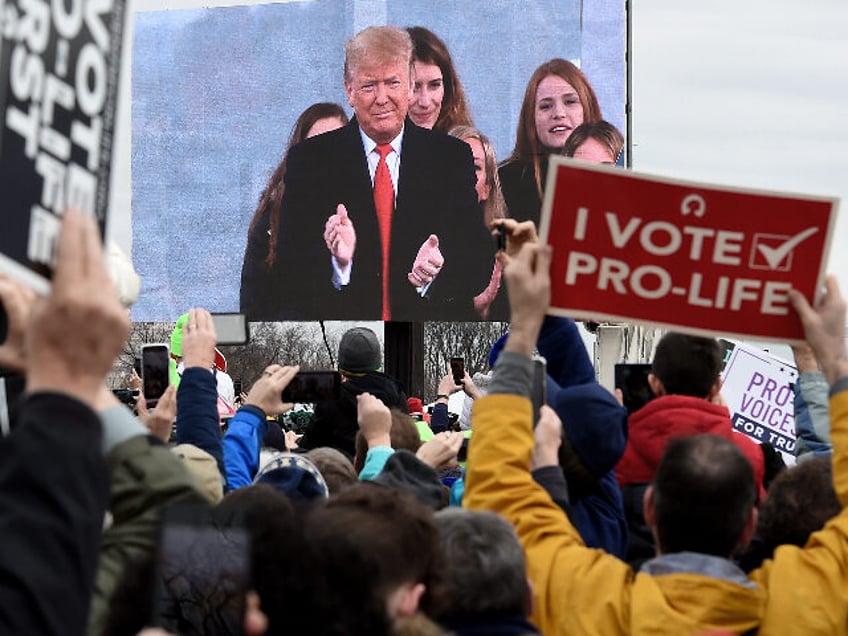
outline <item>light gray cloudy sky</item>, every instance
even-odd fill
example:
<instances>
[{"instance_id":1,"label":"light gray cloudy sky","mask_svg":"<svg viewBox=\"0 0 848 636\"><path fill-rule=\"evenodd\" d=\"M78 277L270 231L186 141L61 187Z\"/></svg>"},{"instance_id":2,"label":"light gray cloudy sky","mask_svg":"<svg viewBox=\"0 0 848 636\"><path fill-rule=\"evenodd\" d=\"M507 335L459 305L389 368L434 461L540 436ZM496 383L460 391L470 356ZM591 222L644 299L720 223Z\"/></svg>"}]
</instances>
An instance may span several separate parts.
<instances>
[{"instance_id":1,"label":"light gray cloudy sky","mask_svg":"<svg viewBox=\"0 0 848 636\"><path fill-rule=\"evenodd\" d=\"M848 4L842 0L816 0L806 4L787 0L707 0L699 3L670 0L637 0L632 3L633 71L632 83L634 168L640 171L725 184L848 198ZM836 226L828 270L838 275L843 292L848 292L848 219L843 205L842 217Z\"/></svg>"}]
</instances>

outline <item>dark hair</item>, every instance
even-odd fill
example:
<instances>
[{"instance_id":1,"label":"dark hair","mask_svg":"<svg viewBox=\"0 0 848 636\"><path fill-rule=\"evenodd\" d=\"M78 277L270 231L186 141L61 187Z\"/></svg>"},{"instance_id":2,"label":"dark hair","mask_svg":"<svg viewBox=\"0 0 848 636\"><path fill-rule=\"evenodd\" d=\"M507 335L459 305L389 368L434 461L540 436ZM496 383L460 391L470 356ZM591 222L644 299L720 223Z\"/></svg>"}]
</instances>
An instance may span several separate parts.
<instances>
[{"instance_id":1,"label":"dark hair","mask_svg":"<svg viewBox=\"0 0 848 636\"><path fill-rule=\"evenodd\" d=\"M310 545L309 552L310 568L322 574L322 589L317 592L315 603L321 606L314 616L320 618L309 634L389 634L390 618L387 611L387 598L398 586L409 583L423 583L426 589L419 605L423 612L430 614L438 608L441 596L440 578L443 565L438 531L434 523L432 512L407 493L368 483L360 483L329 499L325 505L312 509L305 520Z\"/></svg>"},{"instance_id":2,"label":"dark hair","mask_svg":"<svg viewBox=\"0 0 848 636\"><path fill-rule=\"evenodd\" d=\"M572 131L568 137L562 151L563 156L573 157L580 146L589 139L594 139L603 145L609 152L614 164L617 160L624 146L624 139L622 134L615 126L604 120L590 122L584 122Z\"/></svg>"},{"instance_id":3,"label":"dark hair","mask_svg":"<svg viewBox=\"0 0 848 636\"><path fill-rule=\"evenodd\" d=\"M302 560L306 550L306 541L298 508L282 492L267 484L259 484L231 491L218 506L219 514L230 518L232 523L246 527L251 539L251 576L253 589L259 594L263 611L269 619L268 634L283 633L308 633L312 618L307 609L314 591L307 562Z\"/></svg>"},{"instance_id":4,"label":"dark hair","mask_svg":"<svg viewBox=\"0 0 848 636\"><path fill-rule=\"evenodd\" d=\"M821 529L828 520L840 512L842 508L833 486L831 458L817 457L802 462L784 471L775 478L768 492L768 496L760 511L757 533L770 551L782 544L801 546L805 545L810 535L814 532Z\"/></svg>"},{"instance_id":5,"label":"dark hair","mask_svg":"<svg viewBox=\"0 0 848 636\"><path fill-rule=\"evenodd\" d=\"M413 62L417 61L438 66L442 74L444 89L444 97L434 129L446 132L456 125L473 125L464 91L453 63L451 56L445 43L431 31L421 26L413 26L406 29L410 35L413 43Z\"/></svg>"},{"instance_id":6,"label":"dark hair","mask_svg":"<svg viewBox=\"0 0 848 636\"><path fill-rule=\"evenodd\" d=\"M398 450L404 449L415 453L421 445L420 434L413 418L396 407L390 408L392 422L390 433L391 445L393 449ZM361 471L364 465L368 450L367 442L358 430L355 439L355 454L353 463L355 470Z\"/></svg>"},{"instance_id":7,"label":"dark hair","mask_svg":"<svg viewBox=\"0 0 848 636\"><path fill-rule=\"evenodd\" d=\"M527 616L530 608L524 552L513 527L503 518L490 511L474 511L453 507L437 512L435 517L440 533L445 559L449 565L445 575L445 606L439 618L470 617L485 615L510 615Z\"/></svg>"},{"instance_id":8,"label":"dark hair","mask_svg":"<svg viewBox=\"0 0 848 636\"><path fill-rule=\"evenodd\" d=\"M658 543L662 553L689 551L723 557L730 556L738 544L756 500L757 494L750 462L732 441L713 435L700 435L673 439L667 445L653 481Z\"/></svg>"},{"instance_id":9,"label":"dark hair","mask_svg":"<svg viewBox=\"0 0 848 636\"><path fill-rule=\"evenodd\" d=\"M547 156L548 152L541 144L538 138L535 121L536 93L540 82L548 76L559 76L575 89L583 109L583 121L588 123L602 119L600 106L591 84L579 68L569 61L559 58L554 58L539 66L532 75L526 87L518 122L515 145L511 155L505 162L518 161L529 163L534 167L534 175L539 195L543 195L543 176L541 172L541 160Z\"/></svg>"},{"instance_id":10,"label":"dark hair","mask_svg":"<svg viewBox=\"0 0 848 636\"><path fill-rule=\"evenodd\" d=\"M657 346L652 363L652 372L662 383L667 394L684 395L706 399L719 377L722 362L720 346L715 338L708 338L672 332L668 332L661 339Z\"/></svg>"},{"instance_id":11,"label":"dark hair","mask_svg":"<svg viewBox=\"0 0 848 636\"><path fill-rule=\"evenodd\" d=\"M258 205L248 229L248 241L258 226L263 227L262 219L269 216L269 247L265 262L267 267L272 267L276 259L276 245L281 203L284 191L284 179L288 152L295 145L306 139L309 131L317 121L327 118L338 118L343 124L347 124L349 120L347 115L339 104L322 102L311 105L299 116L292 130L282 159L272 174L265 188L260 196Z\"/></svg>"}]
</instances>

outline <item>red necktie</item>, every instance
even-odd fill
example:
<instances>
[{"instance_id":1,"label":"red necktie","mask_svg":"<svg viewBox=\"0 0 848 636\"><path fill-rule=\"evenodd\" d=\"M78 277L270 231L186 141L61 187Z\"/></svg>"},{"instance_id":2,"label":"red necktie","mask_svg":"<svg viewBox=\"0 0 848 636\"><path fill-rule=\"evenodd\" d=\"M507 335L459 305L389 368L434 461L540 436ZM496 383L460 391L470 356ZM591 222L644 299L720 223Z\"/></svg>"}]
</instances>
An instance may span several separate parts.
<instances>
[{"instance_id":1,"label":"red necktie","mask_svg":"<svg viewBox=\"0 0 848 636\"><path fill-rule=\"evenodd\" d=\"M386 321L391 320L389 285L389 264L391 228L394 205L394 192L393 185L386 160L386 156L392 151L392 146L388 144L379 144L375 149L380 156L374 179L374 200L379 227L382 250L382 320Z\"/></svg>"}]
</instances>

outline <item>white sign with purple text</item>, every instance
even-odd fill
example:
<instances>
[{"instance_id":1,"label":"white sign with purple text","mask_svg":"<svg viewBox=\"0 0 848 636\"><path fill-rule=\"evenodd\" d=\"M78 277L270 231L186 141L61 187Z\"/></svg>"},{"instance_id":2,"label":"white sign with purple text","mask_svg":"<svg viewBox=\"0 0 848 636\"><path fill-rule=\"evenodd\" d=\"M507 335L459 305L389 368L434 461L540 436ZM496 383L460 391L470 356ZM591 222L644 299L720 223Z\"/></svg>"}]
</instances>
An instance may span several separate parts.
<instances>
[{"instance_id":1,"label":"white sign with purple text","mask_svg":"<svg viewBox=\"0 0 848 636\"><path fill-rule=\"evenodd\" d=\"M797 371L792 364L778 359L766 352L737 342L721 341L726 348L725 352L722 393L728 405L735 429L760 443L766 442L782 453L787 463L795 463L795 442L794 397L793 383L797 380Z\"/></svg>"}]
</instances>

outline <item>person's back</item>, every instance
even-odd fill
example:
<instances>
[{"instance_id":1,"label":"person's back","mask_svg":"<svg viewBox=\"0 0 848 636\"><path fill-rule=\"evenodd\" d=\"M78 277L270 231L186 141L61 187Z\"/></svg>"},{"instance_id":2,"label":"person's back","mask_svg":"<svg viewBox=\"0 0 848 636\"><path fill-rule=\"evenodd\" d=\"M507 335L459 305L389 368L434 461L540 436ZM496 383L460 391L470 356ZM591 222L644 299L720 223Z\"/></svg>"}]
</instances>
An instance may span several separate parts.
<instances>
[{"instance_id":1,"label":"person's back","mask_svg":"<svg viewBox=\"0 0 848 636\"><path fill-rule=\"evenodd\" d=\"M537 593L533 621L545 634L697 634L721 632L793 635L844 634L848 628L848 497L848 353L844 337L846 306L834 277L827 277L825 293L814 310L797 290L790 290L789 298L803 324L807 339L820 358L831 392L834 486L843 509L801 548L786 545L747 578L729 558L735 546L748 542L756 522L756 491L750 463L734 443L718 436L704 435L671 440L645 497L645 518L656 534L660 554L637 574L624 562L599 550L587 548L565 514L532 478L529 467L535 450L532 410L530 405L532 353L550 298L550 251L536 242L527 242L517 254L503 257L512 313L512 329L494 371L490 394L474 404L474 438L470 448L464 506L499 513L512 523L525 550L529 576ZM558 438L563 427L558 418L540 418L535 435Z\"/></svg>"},{"instance_id":2,"label":"person's back","mask_svg":"<svg viewBox=\"0 0 848 636\"><path fill-rule=\"evenodd\" d=\"M355 440L358 429L357 418L357 396L367 392L380 399L386 406L405 410L407 398L399 382L387 375L378 371L382 364L382 353L379 341L372 330L362 327L354 327L343 334L338 351L338 366L343 380L339 398L316 403L314 415L299 443L300 448L310 449L326 446L343 451L352 459L355 454Z\"/></svg>"},{"instance_id":3,"label":"person's back","mask_svg":"<svg viewBox=\"0 0 848 636\"><path fill-rule=\"evenodd\" d=\"M764 470L763 453L756 443L743 435L734 431L728 408L713 401L720 391L721 354L716 339L669 332L661 340L656 350L649 382L656 397L628 417L628 442L623 456L616 467L616 474L621 488L630 536L627 557L628 562L636 568L655 554L654 540L644 518L642 502L648 484L652 481L666 446L671 439L702 434L712 434L730 440L740 448L752 465L755 482L761 490Z\"/></svg>"}]
</instances>

